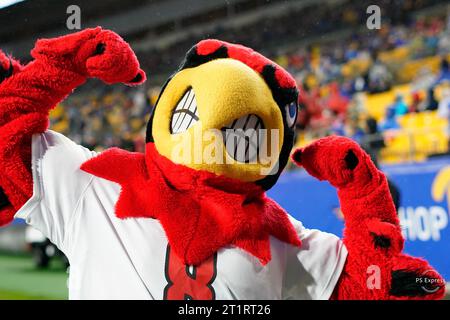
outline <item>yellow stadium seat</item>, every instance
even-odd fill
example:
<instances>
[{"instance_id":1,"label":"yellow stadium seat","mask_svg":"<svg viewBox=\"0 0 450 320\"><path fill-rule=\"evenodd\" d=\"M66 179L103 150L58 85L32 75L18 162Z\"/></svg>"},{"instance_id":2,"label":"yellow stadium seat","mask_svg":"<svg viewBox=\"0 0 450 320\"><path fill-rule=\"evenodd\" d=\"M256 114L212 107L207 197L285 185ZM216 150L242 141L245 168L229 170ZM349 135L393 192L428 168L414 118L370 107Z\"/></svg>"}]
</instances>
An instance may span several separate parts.
<instances>
[{"instance_id":1,"label":"yellow stadium seat","mask_svg":"<svg viewBox=\"0 0 450 320\"><path fill-rule=\"evenodd\" d=\"M430 154L446 152L448 147L448 138L446 134L447 120L438 116L436 112L424 112L422 113L408 114L403 116L398 119L401 129L396 132L395 137L387 140L385 149L381 153L382 161L389 163L408 161L424 161Z\"/></svg>"},{"instance_id":2,"label":"yellow stadium seat","mask_svg":"<svg viewBox=\"0 0 450 320\"><path fill-rule=\"evenodd\" d=\"M395 98L397 94L403 95L407 104L410 102L410 84L402 85L393 87L390 91L375 94L371 94L367 95L366 100L366 107L368 114L378 120L376 121L381 121L385 114L386 108L393 103Z\"/></svg>"}]
</instances>

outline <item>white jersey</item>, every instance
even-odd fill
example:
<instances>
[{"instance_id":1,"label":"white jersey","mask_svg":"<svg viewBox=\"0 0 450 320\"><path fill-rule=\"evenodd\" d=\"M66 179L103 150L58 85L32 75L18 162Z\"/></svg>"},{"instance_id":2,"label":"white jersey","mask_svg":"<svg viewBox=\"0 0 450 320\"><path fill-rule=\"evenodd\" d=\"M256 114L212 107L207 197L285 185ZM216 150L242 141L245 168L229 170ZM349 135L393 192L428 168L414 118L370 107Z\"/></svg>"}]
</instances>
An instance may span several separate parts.
<instances>
[{"instance_id":1,"label":"white jersey","mask_svg":"<svg viewBox=\"0 0 450 320\"><path fill-rule=\"evenodd\" d=\"M133 218L122 220L115 216L114 207L120 192L120 185L81 171L79 166L96 154L57 133L49 131L32 138L32 170L34 182L34 194L16 215L43 233L66 254L70 262L69 299L161 299L177 297L185 298L240 299L328 299L332 293L342 271L347 255L346 248L336 236L315 230L305 229L301 223L292 218L292 222L302 242L302 246L298 248L270 237L272 258L268 265L262 266L257 258L238 248L230 246L220 249L215 256L198 267L186 267L172 254L164 231L158 220L147 218Z\"/></svg>"}]
</instances>

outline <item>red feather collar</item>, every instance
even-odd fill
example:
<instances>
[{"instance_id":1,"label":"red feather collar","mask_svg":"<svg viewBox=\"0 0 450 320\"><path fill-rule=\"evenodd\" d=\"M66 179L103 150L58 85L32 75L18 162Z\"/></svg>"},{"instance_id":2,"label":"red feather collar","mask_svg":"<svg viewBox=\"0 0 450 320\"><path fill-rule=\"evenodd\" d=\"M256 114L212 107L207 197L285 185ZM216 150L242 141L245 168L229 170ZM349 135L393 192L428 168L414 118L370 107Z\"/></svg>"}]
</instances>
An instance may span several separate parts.
<instances>
[{"instance_id":1,"label":"red feather collar","mask_svg":"<svg viewBox=\"0 0 450 320\"><path fill-rule=\"evenodd\" d=\"M146 154L134 153L115 148L110 149L82 164L81 169L94 175L121 184L122 190L116 208L116 216L122 219L144 217L158 219L165 230L169 242L175 253L188 265L197 265L211 256L221 248L231 245L241 248L258 258L264 266L271 258L269 236L272 235L280 240L298 247L301 242L285 211L275 202L266 196L263 190L254 183L248 183L207 172L194 170L182 165L175 164L158 153L153 143L147 143Z\"/></svg>"}]
</instances>

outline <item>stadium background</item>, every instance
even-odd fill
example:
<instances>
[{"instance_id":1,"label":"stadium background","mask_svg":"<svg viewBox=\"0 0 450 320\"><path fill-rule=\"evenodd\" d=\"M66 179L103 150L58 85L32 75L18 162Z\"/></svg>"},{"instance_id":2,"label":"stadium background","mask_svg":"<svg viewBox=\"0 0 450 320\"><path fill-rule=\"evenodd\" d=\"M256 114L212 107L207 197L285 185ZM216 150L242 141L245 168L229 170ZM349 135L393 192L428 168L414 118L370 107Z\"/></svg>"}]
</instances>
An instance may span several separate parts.
<instances>
[{"instance_id":1,"label":"stadium background","mask_svg":"<svg viewBox=\"0 0 450 320\"><path fill-rule=\"evenodd\" d=\"M448 1L426 0L371 1L327 0L110 0L100 1L30 0L22 1L0 0L0 48L25 62L30 59L29 52L37 38L68 34L66 23L68 5L77 4L81 10L82 28L100 25L118 32L132 45L149 77L147 84L141 88L108 87L94 80L78 90L54 110L51 116L51 127L90 148L100 150L113 146L142 151L144 146L145 125L162 83L177 67L188 48L200 39L215 38L247 45L267 55L292 73L302 89L300 103L302 108L297 125L297 146L329 134L341 134L355 139L369 152L396 187L399 195L399 214L406 240L406 252L427 258L450 282L450 161L449 146L450 68L450 5ZM65 299L67 274L64 262L60 259L53 259L48 268L38 269L34 265L26 239L24 221L15 221L12 226L0 230L0 299ZM315 228L341 235L343 224L335 191L330 185L316 181L299 169L289 167L270 194L309 228ZM367 29L367 6L375 4L381 8L381 29Z\"/></svg>"}]
</instances>

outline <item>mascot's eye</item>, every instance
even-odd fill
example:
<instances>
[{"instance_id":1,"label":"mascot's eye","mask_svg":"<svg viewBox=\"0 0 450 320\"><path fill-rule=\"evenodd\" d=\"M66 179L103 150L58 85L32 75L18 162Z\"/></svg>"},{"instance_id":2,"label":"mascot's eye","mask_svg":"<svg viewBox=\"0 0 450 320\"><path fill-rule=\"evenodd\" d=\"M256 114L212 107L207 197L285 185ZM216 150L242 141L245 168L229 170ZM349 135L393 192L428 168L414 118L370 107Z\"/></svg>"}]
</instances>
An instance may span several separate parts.
<instances>
[{"instance_id":1,"label":"mascot's eye","mask_svg":"<svg viewBox=\"0 0 450 320\"><path fill-rule=\"evenodd\" d=\"M106 48L106 45L103 43L98 43L95 50L94 55L94 56L96 55L100 55L104 53Z\"/></svg>"},{"instance_id":2,"label":"mascot's eye","mask_svg":"<svg viewBox=\"0 0 450 320\"><path fill-rule=\"evenodd\" d=\"M291 103L286 105L285 108L286 121L289 127L293 127L296 121L298 109L297 103L295 102L291 102Z\"/></svg>"},{"instance_id":3,"label":"mascot's eye","mask_svg":"<svg viewBox=\"0 0 450 320\"><path fill-rule=\"evenodd\" d=\"M199 117L196 98L194 91L191 87L184 95L175 108L172 115L171 124L171 133L173 134L182 133L186 131L198 121L199 121Z\"/></svg>"}]
</instances>

